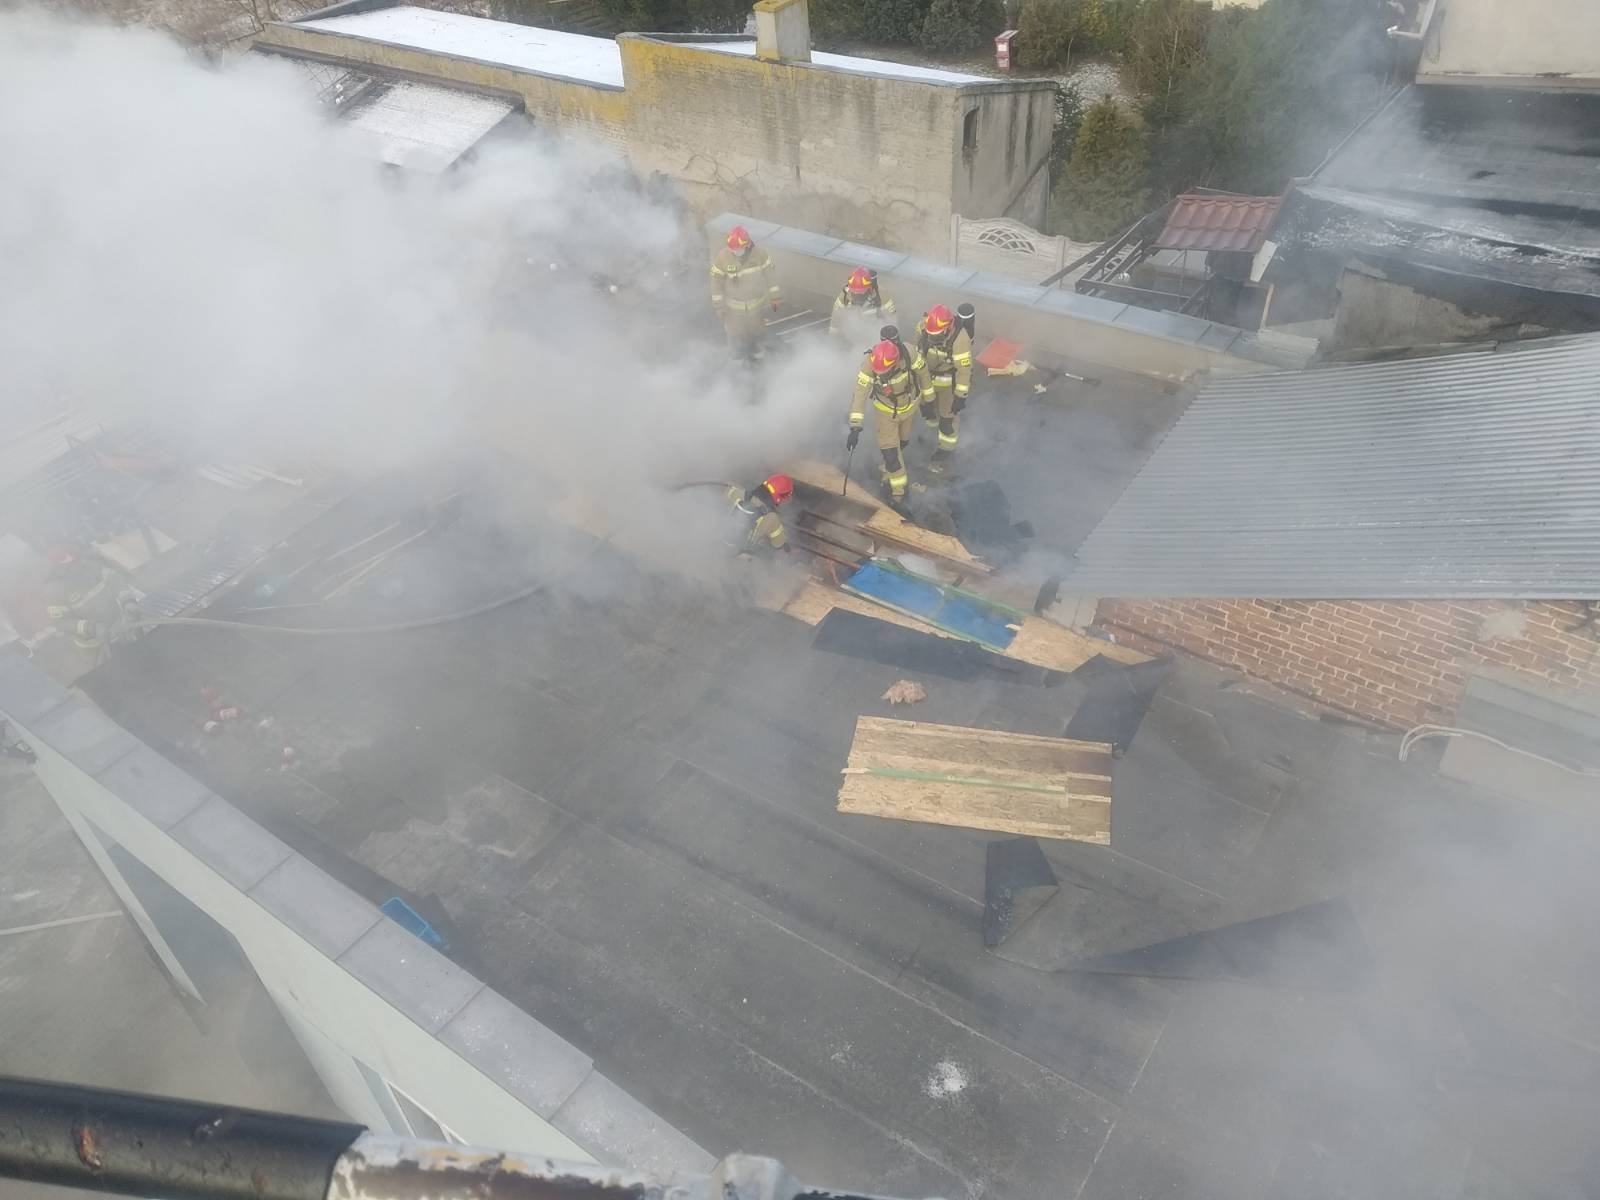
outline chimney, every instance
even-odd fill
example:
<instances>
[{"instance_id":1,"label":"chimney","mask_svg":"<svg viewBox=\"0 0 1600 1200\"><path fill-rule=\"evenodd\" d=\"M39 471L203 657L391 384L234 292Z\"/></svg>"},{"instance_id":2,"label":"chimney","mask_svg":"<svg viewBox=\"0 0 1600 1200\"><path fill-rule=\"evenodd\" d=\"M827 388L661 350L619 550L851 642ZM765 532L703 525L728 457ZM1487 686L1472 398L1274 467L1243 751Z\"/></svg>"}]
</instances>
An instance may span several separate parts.
<instances>
[{"instance_id":1,"label":"chimney","mask_svg":"<svg viewBox=\"0 0 1600 1200\"><path fill-rule=\"evenodd\" d=\"M810 62L810 36L808 0L758 0L753 7L756 25L757 57L763 60L779 62Z\"/></svg>"}]
</instances>

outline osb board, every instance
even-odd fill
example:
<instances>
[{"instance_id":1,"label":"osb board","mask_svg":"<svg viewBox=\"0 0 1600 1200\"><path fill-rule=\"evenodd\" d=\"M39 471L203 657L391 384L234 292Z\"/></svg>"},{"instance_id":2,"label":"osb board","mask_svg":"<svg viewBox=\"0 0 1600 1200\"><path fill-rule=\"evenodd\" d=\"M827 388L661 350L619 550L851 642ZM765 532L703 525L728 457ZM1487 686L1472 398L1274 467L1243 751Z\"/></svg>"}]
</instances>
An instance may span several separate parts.
<instances>
[{"instance_id":1,"label":"osb board","mask_svg":"<svg viewBox=\"0 0 1600 1200\"><path fill-rule=\"evenodd\" d=\"M857 505L870 512L858 526L881 540L893 542L896 546L942 560L968 573L986 574L992 569L971 553L957 538L927 530L905 519L860 484L851 488L847 496L841 495L845 477L837 468L824 463L803 462L788 469L792 478L840 499L842 503Z\"/></svg>"},{"instance_id":2,"label":"osb board","mask_svg":"<svg viewBox=\"0 0 1600 1200\"><path fill-rule=\"evenodd\" d=\"M1110 844L1112 748L1107 744L863 716L859 717L838 800L838 811L1009 833ZM899 778L870 774L873 769L908 771L950 779ZM1048 790L1029 790L1007 784Z\"/></svg>"},{"instance_id":3,"label":"osb board","mask_svg":"<svg viewBox=\"0 0 1600 1200\"><path fill-rule=\"evenodd\" d=\"M1072 670L1097 655L1125 665L1133 665L1149 661L1151 657L1129 647L1081 634L1042 617L1030 616L1023 619L1017 627L1017 632L1007 651L1010 656L1029 662L1050 666L1063 670Z\"/></svg>"},{"instance_id":4,"label":"osb board","mask_svg":"<svg viewBox=\"0 0 1600 1200\"><path fill-rule=\"evenodd\" d=\"M1148 657L1134 650L1080 634L1038 616L1028 616L1020 622L1016 636L1003 654L1012 659L1053 670L1072 671L1098 654L1126 664L1148 661ZM810 578L779 611L813 625L818 624L829 611L836 608L880 619L894 624L943 637L950 635L922 621Z\"/></svg>"}]
</instances>

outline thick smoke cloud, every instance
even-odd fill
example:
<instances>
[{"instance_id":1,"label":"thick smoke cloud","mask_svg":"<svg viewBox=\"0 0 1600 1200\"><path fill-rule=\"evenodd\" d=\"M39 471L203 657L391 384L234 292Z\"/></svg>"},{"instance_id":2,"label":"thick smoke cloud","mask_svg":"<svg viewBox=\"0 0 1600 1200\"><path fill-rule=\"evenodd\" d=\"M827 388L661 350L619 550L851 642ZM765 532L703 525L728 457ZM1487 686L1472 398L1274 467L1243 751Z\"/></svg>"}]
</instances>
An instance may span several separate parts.
<instances>
[{"instance_id":1,"label":"thick smoke cloud","mask_svg":"<svg viewBox=\"0 0 1600 1200\"><path fill-rule=\"evenodd\" d=\"M647 197L600 148L525 133L485 145L477 161L443 178L399 173L376 162L372 145L324 111L290 64L254 56L211 70L158 34L62 23L35 12L0 14L0 155L0 254L9 284L0 294L0 357L7 365L6 422L23 422L40 407L69 401L118 421L151 423L196 455L313 462L358 473L422 466L492 449L512 455L550 501L580 491L608 520L645 522L652 537L681 529L665 486L686 479L757 476L790 460L809 429L841 434L850 356L823 345L803 348L757 382L729 368L717 331L706 319L704 257L689 220L669 203ZM662 279L660 297L627 304L589 282L597 268L630 284Z\"/></svg>"}]
</instances>

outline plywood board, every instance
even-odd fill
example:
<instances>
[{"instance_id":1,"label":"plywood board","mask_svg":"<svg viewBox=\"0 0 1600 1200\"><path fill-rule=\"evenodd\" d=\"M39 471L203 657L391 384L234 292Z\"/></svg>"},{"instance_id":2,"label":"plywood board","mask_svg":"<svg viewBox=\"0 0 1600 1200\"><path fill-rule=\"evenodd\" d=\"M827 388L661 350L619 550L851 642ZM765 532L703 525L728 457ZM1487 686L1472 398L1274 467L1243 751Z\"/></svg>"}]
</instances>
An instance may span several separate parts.
<instances>
[{"instance_id":1,"label":"plywood board","mask_svg":"<svg viewBox=\"0 0 1600 1200\"><path fill-rule=\"evenodd\" d=\"M902 517L867 489L857 485L851 488L847 497L841 495L845 476L839 469L825 463L803 462L790 468L789 473L796 482L810 486L839 499L842 511L821 513L826 516L852 523L879 541L938 560L962 575L986 574L992 569L967 549L957 538L925 529Z\"/></svg>"},{"instance_id":2,"label":"plywood board","mask_svg":"<svg viewBox=\"0 0 1600 1200\"><path fill-rule=\"evenodd\" d=\"M1108 744L864 716L859 718L838 800L838 811L1018 834L1109 844L1112 803L1111 748Z\"/></svg>"},{"instance_id":3,"label":"plywood board","mask_svg":"<svg viewBox=\"0 0 1600 1200\"><path fill-rule=\"evenodd\" d=\"M1007 650L1011 657L1064 670L1072 670L1098 655L1124 665L1132 665L1150 661L1150 656L1124 646L1080 633L1042 617L1030 616L1018 624L1016 636Z\"/></svg>"},{"instance_id":4,"label":"plywood board","mask_svg":"<svg viewBox=\"0 0 1600 1200\"><path fill-rule=\"evenodd\" d=\"M1128 665L1150 660L1147 656L1131 649L1072 631L1040 617L1028 616L1019 623L1017 635L1006 650L999 652L1012 659L1053 670L1072 671L1098 654ZM894 624L943 637L951 636L923 621L812 579L807 581L781 609L784 613L813 625L818 624L830 610L837 608L884 620Z\"/></svg>"}]
</instances>

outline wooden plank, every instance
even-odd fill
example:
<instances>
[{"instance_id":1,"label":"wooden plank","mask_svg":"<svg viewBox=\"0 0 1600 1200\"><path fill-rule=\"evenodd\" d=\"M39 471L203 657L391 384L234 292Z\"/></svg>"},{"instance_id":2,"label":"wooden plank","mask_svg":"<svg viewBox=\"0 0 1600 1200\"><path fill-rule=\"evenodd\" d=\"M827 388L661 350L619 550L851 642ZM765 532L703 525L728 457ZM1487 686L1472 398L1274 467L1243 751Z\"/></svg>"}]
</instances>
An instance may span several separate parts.
<instances>
[{"instance_id":1,"label":"wooden plank","mask_svg":"<svg viewBox=\"0 0 1600 1200\"><path fill-rule=\"evenodd\" d=\"M967 549L957 538L927 530L902 517L869 490L854 484L846 496L840 494L846 478L841 470L828 464L808 461L791 466L787 471L797 483L810 486L838 500L845 509L854 506L861 517L856 526L879 541L935 559L962 574L988 574L991 568ZM856 515L843 512L823 512L823 516L854 520Z\"/></svg>"},{"instance_id":2,"label":"wooden plank","mask_svg":"<svg viewBox=\"0 0 1600 1200\"><path fill-rule=\"evenodd\" d=\"M1098 654L1126 664L1149 661L1148 657L1131 649L1074 632L1039 617L1030 616L1019 623L1017 636L1001 654L1015 660L1050 669L1070 672ZM926 622L815 580L808 580L780 610L815 626L834 608L878 618L900 626L943 637L952 636Z\"/></svg>"},{"instance_id":3,"label":"wooden plank","mask_svg":"<svg viewBox=\"0 0 1600 1200\"><path fill-rule=\"evenodd\" d=\"M1061 670L1072 670L1099 655L1128 666L1151 660L1149 656L1128 647L1079 633L1042 617L1029 616L1017 628L1017 634L1007 651L1012 657Z\"/></svg>"},{"instance_id":4,"label":"wooden plank","mask_svg":"<svg viewBox=\"0 0 1600 1200\"><path fill-rule=\"evenodd\" d=\"M870 490L853 481L847 492L844 487L845 475L841 470L828 464L814 461L805 461L788 467L788 473L795 482L813 487L846 503L862 506L869 511L862 513L863 519L875 511L889 511L887 504Z\"/></svg>"},{"instance_id":5,"label":"wooden plank","mask_svg":"<svg viewBox=\"0 0 1600 1200\"><path fill-rule=\"evenodd\" d=\"M890 509L880 509L861 527L869 534L900 547L950 564L969 573L987 574L993 569L974 555L955 537L927 530L907 520Z\"/></svg>"},{"instance_id":6,"label":"wooden plank","mask_svg":"<svg viewBox=\"0 0 1600 1200\"><path fill-rule=\"evenodd\" d=\"M1106 844L1110 838L1112 748L1108 744L870 716L859 716L839 795L838 811L1036 836L1060 838Z\"/></svg>"},{"instance_id":7,"label":"wooden plank","mask_svg":"<svg viewBox=\"0 0 1600 1200\"><path fill-rule=\"evenodd\" d=\"M839 797L838 812L1030 836L1079 841L1100 845L1110 844L1111 803L1068 795L1031 798L1017 791L915 783L858 776L850 777Z\"/></svg>"},{"instance_id":8,"label":"wooden plank","mask_svg":"<svg viewBox=\"0 0 1600 1200\"><path fill-rule=\"evenodd\" d=\"M931 758L1042 775L1055 774L1066 777L1082 775L1109 779L1112 745L1101 742L1087 742L866 716L859 717L851 757L858 749L864 754Z\"/></svg>"},{"instance_id":9,"label":"wooden plank","mask_svg":"<svg viewBox=\"0 0 1600 1200\"><path fill-rule=\"evenodd\" d=\"M923 775L931 777L930 781L953 780L978 780L998 786L1009 784L1021 789L1050 791L1110 801L1112 776L1085 771L1066 774L1047 773L1012 767L977 765L957 759L874 752L868 765L847 767L845 771L897 772L906 773L908 778Z\"/></svg>"}]
</instances>

